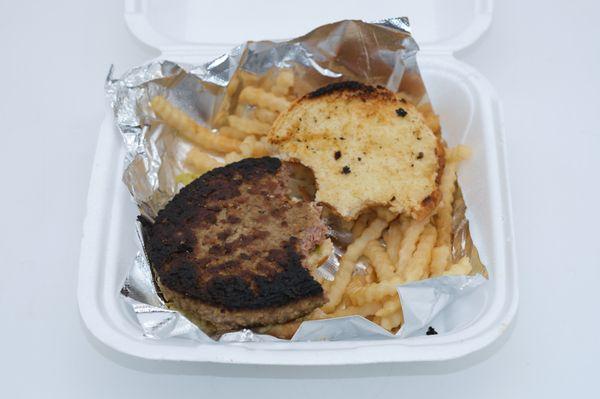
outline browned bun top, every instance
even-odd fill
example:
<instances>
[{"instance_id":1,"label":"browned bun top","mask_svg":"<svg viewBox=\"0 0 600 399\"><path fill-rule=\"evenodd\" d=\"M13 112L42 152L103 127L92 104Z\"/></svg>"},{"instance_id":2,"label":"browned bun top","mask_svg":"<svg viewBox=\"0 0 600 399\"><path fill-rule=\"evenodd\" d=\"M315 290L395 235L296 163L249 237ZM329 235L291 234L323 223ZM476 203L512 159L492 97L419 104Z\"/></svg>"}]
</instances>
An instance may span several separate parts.
<instances>
[{"instance_id":1,"label":"browned bun top","mask_svg":"<svg viewBox=\"0 0 600 399\"><path fill-rule=\"evenodd\" d=\"M439 189L439 179L443 171L443 147L440 139L427 125L422 115L417 108L383 86L372 86L353 81L332 83L309 93L295 102L276 119L268 135L269 142L276 145L282 158L299 162L312 170L316 180L316 201L329 207L346 220L353 220L364 210L377 206L384 206L396 213L406 213L419 220L429 216L440 200Z\"/></svg>"}]
</instances>

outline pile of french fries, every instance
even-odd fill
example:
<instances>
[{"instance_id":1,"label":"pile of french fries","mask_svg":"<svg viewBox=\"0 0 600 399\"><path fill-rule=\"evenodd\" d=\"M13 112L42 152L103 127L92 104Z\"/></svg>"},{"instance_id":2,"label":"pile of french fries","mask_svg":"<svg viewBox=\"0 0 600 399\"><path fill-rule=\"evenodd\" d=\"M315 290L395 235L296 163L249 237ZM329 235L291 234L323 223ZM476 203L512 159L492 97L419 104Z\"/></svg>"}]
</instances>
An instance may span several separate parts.
<instances>
[{"instance_id":1,"label":"pile of french fries","mask_svg":"<svg viewBox=\"0 0 600 399\"><path fill-rule=\"evenodd\" d=\"M184 163L192 175L198 176L216 167L250 157L259 157L274 154L274 148L266 141L266 136L272 124L280 112L287 110L295 96L293 92L294 82L294 74L291 69L275 70L261 77L242 71L235 76L227 87L227 96L216 119L217 127L212 130L198 123L184 112L176 107L161 95L151 98L150 105L159 120L175 130L179 136L189 142L193 146L187 155Z\"/></svg>"},{"instance_id":2,"label":"pile of french fries","mask_svg":"<svg viewBox=\"0 0 600 399\"><path fill-rule=\"evenodd\" d=\"M396 287L401 284L443 275L467 275L473 270L468 256L453 262L451 254L453 201L456 187L456 177L458 164L470 156L469 148L462 146L446 149L446 164L441 181L442 200L433 214L423 220L417 221L407 216L394 214L383 208L370 209L362 213L352 225L353 239L339 261L339 267L333 281L321 280L328 299L326 304L303 319L310 320L355 315L363 316L392 332L398 331L403 322L402 310ZM181 181L188 181L214 168L249 157L258 157L276 154L278 150L266 141L266 135L277 116L288 108L296 96L294 89L294 72L290 69L280 69L259 77L241 70L227 87L227 97L216 119L216 129L210 129L201 125L162 96L152 98L150 104L158 119L173 129L182 138L192 144L184 163L190 172L190 178ZM260 331L287 338L292 336L302 320L264 329ZM440 134L439 120L428 103L417 106L428 125L436 134ZM357 270L356 266L359 262L367 265L366 270ZM412 101L411 95L400 94L406 101Z\"/></svg>"}]
</instances>

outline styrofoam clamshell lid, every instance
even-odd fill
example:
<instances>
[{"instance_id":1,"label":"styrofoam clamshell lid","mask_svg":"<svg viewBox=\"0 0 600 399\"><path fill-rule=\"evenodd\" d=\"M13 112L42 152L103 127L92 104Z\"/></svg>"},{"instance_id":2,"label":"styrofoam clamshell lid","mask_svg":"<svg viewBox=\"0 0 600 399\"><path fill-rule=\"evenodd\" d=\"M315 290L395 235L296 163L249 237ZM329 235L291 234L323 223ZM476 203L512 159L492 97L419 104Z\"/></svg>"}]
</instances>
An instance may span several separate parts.
<instances>
[{"instance_id":1,"label":"styrofoam clamshell lid","mask_svg":"<svg viewBox=\"0 0 600 399\"><path fill-rule=\"evenodd\" d=\"M478 39L489 26L491 20L493 0L424 0L414 1L382 0L374 2L367 0L349 0L344 2L328 0L304 0L300 2L257 0L245 2L239 1L234 3L221 0L206 0L202 1L186 0L173 1L165 0L125 0L125 16L127 25L134 35L143 42L159 50L164 54L189 52L211 54L217 54L247 40L284 39L302 35L320 25L345 19L360 19L366 21L376 21L386 18L404 16L409 17L414 35L423 52L451 52L467 47Z\"/></svg>"}]
</instances>

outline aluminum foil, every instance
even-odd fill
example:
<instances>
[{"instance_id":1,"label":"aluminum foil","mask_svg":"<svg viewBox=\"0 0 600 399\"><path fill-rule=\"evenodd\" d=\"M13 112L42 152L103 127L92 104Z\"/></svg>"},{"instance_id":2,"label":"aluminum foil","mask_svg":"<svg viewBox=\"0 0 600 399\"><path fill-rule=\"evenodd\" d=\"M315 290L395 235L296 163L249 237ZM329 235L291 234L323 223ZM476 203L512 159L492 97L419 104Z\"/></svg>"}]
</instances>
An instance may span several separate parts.
<instances>
[{"instance_id":1,"label":"aluminum foil","mask_svg":"<svg viewBox=\"0 0 600 399\"><path fill-rule=\"evenodd\" d=\"M149 106L150 99L156 95L162 95L201 124L213 128L219 127L224 113L235 105L227 90L228 85L242 71L261 76L279 68L292 68L296 77L293 89L298 97L333 81L356 80L373 85L382 85L395 92L404 91L419 103L428 103L428 98L416 62L417 45L411 35L407 18L393 18L375 23L348 20L322 26L301 37L281 42L247 42L210 62L199 65L186 65L164 60L157 60L130 70L119 78L114 78L112 68L106 83L106 90L114 112L116 126L124 140L126 151L123 179L142 215L152 221L158 211L181 189L175 177L186 170L183 161L189 145L156 117ZM292 341L323 340L340 340L408 337L422 332L446 306L456 299L471 292L485 281L487 274L471 241L462 196L457 189L452 256L455 261L468 254L474 265L474 275L440 277L399 286L398 291L405 316L405 323L395 336L368 320L358 316L303 322ZM142 249L136 257L123 285L121 295L147 337L157 339L180 337L206 342L215 342L177 311L168 309L156 290L148 261ZM278 339L244 330L220 336L219 342L247 342ZM333 278L343 246L336 246L336 252L321 270L326 278Z\"/></svg>"}]
</instances>

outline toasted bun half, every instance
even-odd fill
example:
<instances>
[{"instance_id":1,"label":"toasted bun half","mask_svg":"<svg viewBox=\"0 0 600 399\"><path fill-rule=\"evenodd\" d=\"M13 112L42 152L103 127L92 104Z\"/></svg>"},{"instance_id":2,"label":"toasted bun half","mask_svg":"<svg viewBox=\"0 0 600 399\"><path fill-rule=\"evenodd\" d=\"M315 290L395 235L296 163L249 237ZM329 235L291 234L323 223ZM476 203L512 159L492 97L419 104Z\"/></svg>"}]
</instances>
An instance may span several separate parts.
<instances>
[{"instance_id":1,"label":"toasted bun half","mask_svg":"<svg viewBox=\"0 0 600 399\"><path fill-rule=\"evenodd\" d=\"M278 117L269 133L269 141L279 146L282 158L298 161L313 170L317 184L316 201L328 206L346 220L354 219L365 209L374 206L387 206L397 213L406 212L416 219L422 219L428 216L437 205L440 199L439 185L444 166L444 152L441 139L428 128L422 116L415 107L383 87L374 87L355 82L340 82L323 87L302 97Z\"/></svg>"}]
</instances>

